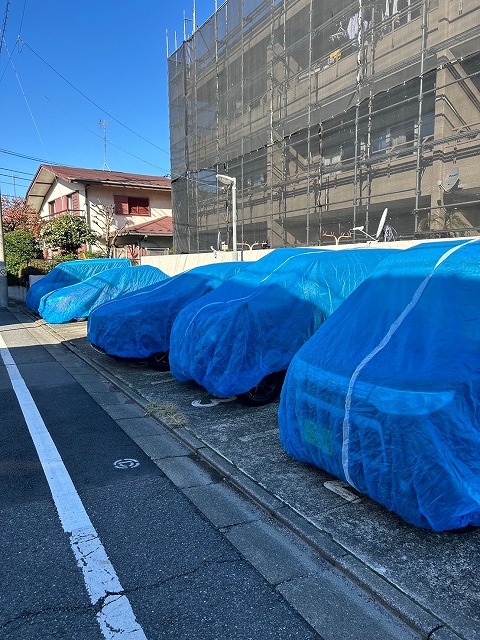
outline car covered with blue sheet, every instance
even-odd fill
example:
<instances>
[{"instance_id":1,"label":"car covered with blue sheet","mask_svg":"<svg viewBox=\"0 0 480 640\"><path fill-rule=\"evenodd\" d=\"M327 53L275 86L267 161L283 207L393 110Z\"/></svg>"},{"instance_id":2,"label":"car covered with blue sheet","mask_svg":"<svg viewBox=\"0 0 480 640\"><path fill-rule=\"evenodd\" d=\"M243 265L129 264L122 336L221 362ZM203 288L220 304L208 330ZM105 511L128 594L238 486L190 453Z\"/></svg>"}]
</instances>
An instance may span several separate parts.
<instances>
[{"instance_id":1,"label":"car covered with blue sheet","mask_svg":"<svg viewBox=\"0 0 480 640\"><path fill-rule=\"evenodd\" d=\"M315 465L331 473L416 526L441 531L480 525L480 239L427 243L393 255L376 269L327 320L319 330L298 352L290 365L282 391L279 412L280 439L285 450L296 459Z\"/></svg>"},{"instance_id":2,"label":"car covered with blue sheet","mask_svg":"<svg viewBox=\"0 0 480 640\"><path fill-rule=\"evenodd\" d=\"M277 249L251 265L219 288L185 308L177 317L172 330L170 348L170 362L172 374L180 381L194 380L215 396L224 397L238 395L249 404L263 404L272 400L280 389L284 374L294 354L338 306L393 249L379 249L367 248L338 251L313 249Z\"/></svg>"},{"instance_id":3,"label":"car covered with blue sheet","mask_svg":"<svg viewBox=\"0 0 480 640\"><path fill-rule=\"evenodd\" d=\"M219 262L190 269L166 280L102 305L92 312L88 320L88 340L97 348L109 355L125 358L142 359L150 359L151 365L159 369L168 368L168 353L170 345L170 334L172 325L180 310L195 300L215 289L247 266L247 262Z\"/></svg>"},{"instance_id":4,"label":"car covered with blue sheet","mask_svg":"<svg viewBox=\"0 0 480 640\"><path fill-rule=\"evenodd\" d=\"M167 275L158 268L148 265L130 266L113 268L94 275L86 280L51 292L41 298L39 306L39 313L46 322L54 324L63 323L80 318L87 318L95 308L108 301L128 293L167 279Z\"/></svg>"},{"instance_id":5,"label":"car covered with blue sheet","mask_svg":"<svg viewBox=\"0 0 480 640\"><path fill-rule=\"evenodd\" d=\"M131 261L128 259L106 259L99 259L76 260L64 262L59 264L47 274L32 285L28 291L25 303L29 308L38 313L41 298L52 291L84 281L92 276L112 268L131 266Z\"/></svg>"}]
</instances>

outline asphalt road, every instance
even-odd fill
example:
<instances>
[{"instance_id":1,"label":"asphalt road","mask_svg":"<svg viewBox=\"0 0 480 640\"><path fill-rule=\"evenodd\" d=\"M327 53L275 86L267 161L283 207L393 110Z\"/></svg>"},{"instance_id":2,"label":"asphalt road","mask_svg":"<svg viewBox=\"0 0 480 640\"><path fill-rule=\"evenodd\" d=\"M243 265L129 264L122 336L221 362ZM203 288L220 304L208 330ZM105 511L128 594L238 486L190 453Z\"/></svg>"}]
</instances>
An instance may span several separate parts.
<instances>
[{"instance_id":1,"label":"asphalt road","mask_svg":"<svg viewBox=\"0 0 480 640\"><path fill-rule=\"evenodd\" d=\"M216 528L212 526L111 417L53 356L33 342L30 335L2 313L2 337L14 364L5 359L0 368L1 472L0 490L2 577L0 637L11 640L59 638L90 640L103 637L192 638L312 638L319 637ZM79 505L83 505L95 536L94 547L74 551L75 538L89 536ZM101 544L107 553L100 563L111 562L109 580L104 584L101 570L94 558ZM73 497L65 477L60 475L60 488L55 494L55 477L52 492L46 477L58 476L62 464L73 482ZM23 378L26 388L22 396L16 397L7 368ZM48 448L32 413L36 407L55 448ZM111 595L111 572L115 570L122 589L116 588L114 605L104 599ZM121 603L122 598L129 603L134 614L133 624ZM36 451L28 425L39 443ZM104 633L98 618L104 614ZM105 595L96 593L105 585Z\"/></svg>"},{"instance_id":2,"label":"asphalt road","mask_svg":"<svg viewBox=\"0 0 480 640\"><path fill-rule=\"evenodd\" d=\"M21 314L0 309L0 495L1 549L0 638L6 640L128 638L139 640L195 638L204 639L323 638L327 640L350 638L407 640L420 637L389 612L275 520L237 492L234 487L131 400L116 389L53 336Z\"/></svg>"}]
</instances>

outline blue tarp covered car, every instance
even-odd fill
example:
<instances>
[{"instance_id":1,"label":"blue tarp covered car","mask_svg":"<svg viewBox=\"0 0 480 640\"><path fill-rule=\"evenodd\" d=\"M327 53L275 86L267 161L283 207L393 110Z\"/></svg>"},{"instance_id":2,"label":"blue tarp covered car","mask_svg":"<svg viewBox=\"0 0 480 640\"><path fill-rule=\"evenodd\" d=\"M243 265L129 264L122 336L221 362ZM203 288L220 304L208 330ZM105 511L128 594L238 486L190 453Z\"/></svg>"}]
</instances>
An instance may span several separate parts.
<instances>
[{"instance_id":1,"label":"blue tarp covered car","mask_svg":"<svg viewBox=\"0 0 480 640\"><path fill-rule=\"evenodd\" d=\"M295 356L288 370L280 401L279 417L280 439L285 450L296 459L315 465L333 474L416 526L441 531L480 525L480 238L470 241L440 242L416 246L386 260L350 296Z\"/></svg>"},{"instance_id":2,"label":"blue tarp covered car","mask_svg":"<svg viewBox=\"0 0 480 640\"><path fill-rule=\"evenodd\" d=\"M167 279L167 275L158 268L147 265L137 266L119 267L107 270L93 276L82 282L52 292L40 298L39 313L45 321L53 324L58 323L64 323L76 318L87 318L93 310L104 303L125 294Z\"/></svg>"},{"instance_id":3,"label":"blue tarp covered car","mask_svg":"<svg viewBox=\"0 0 480 640\"><path fill-rule=\"evenodd\" d=\"M40 301L43 296L55 290L81 282L96 274L112 268L131 266L131 261L127 259L89 259L87 260L75 260L62 263L58 265L42 278L31 286L27 294L25 303L29 308L38 313Z\"/></svg>"},{"instance_id":4,"label":"blue tarp covered car","mask_svg":"<svg viewBox=\"0 0 480 640\"><path fill-rule=\"evenodd\" d=\"M213 292L185 308L177 317L172 330L170 349L170 362L172 374L180 381L194 380L215 396L224 397L239 395L243 401L252 404L263 404L270 401L278 394L284 374L294 354L334 310L369 274L392 249L377 249L366 248L354 250L277 249L249 267Z\"/></svg>"},{"instance_id":5,"label":"blue tarp covered car","mask_svg":"<svg viewBox=\"0 0 480 640\"><path fill-rule=\"evenodd\" d=\"M88 340L97 348L112 356L141 359L149 358L152 366L162 369L168 369L168 359L166 355L169 350L171 327L180 310L190 303L216 288L243 269L249 263L243 262L221 262L194 268L134 293L123 296L119 299L101 305L90 316L88 322Z\"/></svg>"}]
</instances>

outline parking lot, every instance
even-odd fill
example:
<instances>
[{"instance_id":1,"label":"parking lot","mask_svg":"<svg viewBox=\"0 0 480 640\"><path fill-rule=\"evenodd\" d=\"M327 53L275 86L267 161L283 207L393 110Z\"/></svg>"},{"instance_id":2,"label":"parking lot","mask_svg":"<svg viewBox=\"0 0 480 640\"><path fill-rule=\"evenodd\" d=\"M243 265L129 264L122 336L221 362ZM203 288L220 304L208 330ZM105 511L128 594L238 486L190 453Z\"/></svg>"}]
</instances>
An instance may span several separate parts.
<instances>
[{"instance_id":1,"label":"parking lot","mask_svg":"<svg viewBox=\"0 0 480 640\"><path fill-rule=\"evenodd\" d=\"M480 611L477 580L480 567L479 550L480 532L474 530L466 533L436 533L412 527L368 498L359 494L321 470L297 462L286 454L278 441L277 418L278 402L263 407L249 408L232 399L218 401L195 383L180 384L169 372L155 371L142 362L116 360L95 352L86 339L86 321L51 326L28 313L25 308L19 307L13 311L21 321L60 340L71 350L102 374L110 384L127 394L131 401L141 405L145 412L169 427L181 441L195 451L198 458L214 466L229 481L308 542L325 558L366 590L371 596L387 605L430 638L480 638ZM149 440L141 432L132 436L148 454Z\"/></svg>"}]
</instances>

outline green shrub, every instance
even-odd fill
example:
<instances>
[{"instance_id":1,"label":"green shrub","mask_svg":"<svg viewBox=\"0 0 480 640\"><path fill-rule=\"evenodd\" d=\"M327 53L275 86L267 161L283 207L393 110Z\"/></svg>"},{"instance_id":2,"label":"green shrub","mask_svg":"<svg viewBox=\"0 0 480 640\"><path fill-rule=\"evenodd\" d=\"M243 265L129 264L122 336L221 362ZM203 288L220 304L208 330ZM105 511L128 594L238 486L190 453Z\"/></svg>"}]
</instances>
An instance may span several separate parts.
<instances>
[{"instance_id":1,"label":"green shrub","mask_svg":"<svg viewBox=\"0 0 480 640\"><path fill-rule=\"evenodd\" d=\"M67 253L63 254L57 254L51 257L52 269L56 266L61 263L78 259L78 255L75 253Z\"/></svg>"},{"instance_id":2,"label":"green shrub","mask_svg":"<svg viewBox=\"0 0 480 640\"><path fill-rule=\"evenodd\" d=\"M7 271L7 277L8 285L13 286L23 284L18 275L21 267L25 265L31 260L40 256L41 252L36 239L30 232L23 230L15 230L5 234L4 238L5 246L5 259Z\"/></svg>"},{"instance_id":3,"label":"green shrub","mask_svg":"<svg viewBox=\"0 0 480 640\"><path fill-rule=\"evenodd\" d=\"M93 250L87 249L86 251L82 251L80 255L78 257L81 259L92 259L107 258L109 257L106 252L107 251L101 250Z\"/></svg>"}]
</instances>

